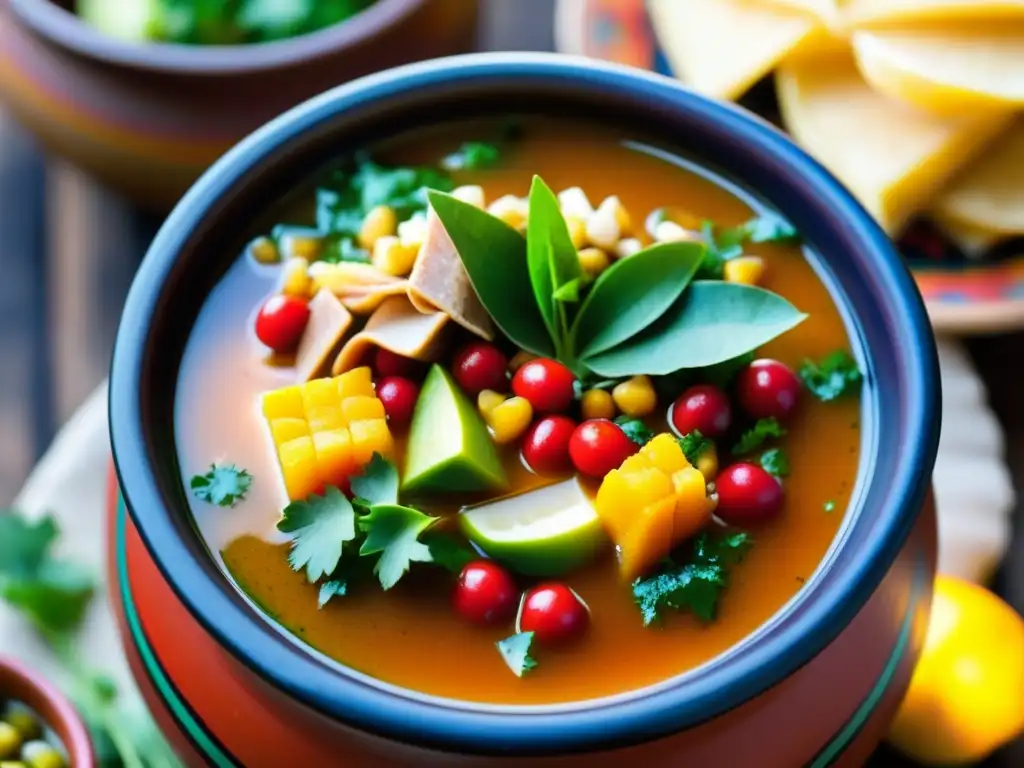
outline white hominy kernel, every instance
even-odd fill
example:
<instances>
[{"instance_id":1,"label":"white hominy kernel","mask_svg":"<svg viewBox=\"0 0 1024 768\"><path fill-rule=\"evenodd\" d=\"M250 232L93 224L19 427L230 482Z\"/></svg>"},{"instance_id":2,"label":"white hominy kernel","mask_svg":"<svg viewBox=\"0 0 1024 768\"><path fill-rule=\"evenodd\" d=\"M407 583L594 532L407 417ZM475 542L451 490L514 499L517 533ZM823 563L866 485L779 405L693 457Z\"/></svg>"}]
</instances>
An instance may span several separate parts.
<instances>
[{"instance_id":1,"label":"white hominy kernel","mask_svg":"<svg viewBox=\"0 0 1024 768\"><path fill-rule=\"evenodd\" d=\"M613 251L619 242L621 231L613 210L607 206L595 211L586 221L586 233L588 242L607 251Z\"/></svg>"},{"instance_id":2,"label":"white hominy kernel","mask_svg":"<svg viewBox=\"0 0 1024 768\"><path fill-rule=\"evenodd\" d=\"M686 229L674 222L666 220L658 224L655 229L654 236L658 242L669 242L696 241L700 239L700 234Z\"/></svg>"},{"instance_id":3,"label":"white hominy kernel","mask_svg":"<svg viewBox=\"0 0 1024 768\"><path fill-rule=\"evenodd\" d=\"M478 185L466 185L455 188L450 195L461 201L481 209L485 208L485 196L483 188Z\"/></svg>"},{"instance_id":4,"label":"white hominy kernel","mask_svg":"<svg viewBox=\"0 0 1024 768\"><path fill-rule=\"evenodd\" d=\"M571 187L559 193L558 196L559 205L563 216L567 217L571 216L586 220L595 211L583 190L579 187Z\"/></svg>"},{"instance_id":5,"label":"white hominy kernel","mask_svg":"<svg viewBox=\"0 0 1024 768\"><path fill-rule=\"evenodd\" d=\"M620 240L615 249L616 255L620 258L624 258L632 255L642 250L643 246L640 240L633 238L625 238Z\"/></svg>"}]
</instances>

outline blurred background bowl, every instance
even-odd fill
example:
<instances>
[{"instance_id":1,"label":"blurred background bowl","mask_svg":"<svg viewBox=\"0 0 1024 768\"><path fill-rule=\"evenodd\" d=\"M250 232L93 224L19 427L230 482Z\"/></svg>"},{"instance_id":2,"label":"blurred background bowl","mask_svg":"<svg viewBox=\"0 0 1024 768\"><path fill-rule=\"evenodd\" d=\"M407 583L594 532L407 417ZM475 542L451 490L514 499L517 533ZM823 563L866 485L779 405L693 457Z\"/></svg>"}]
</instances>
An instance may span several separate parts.
<instances>
[{"instance_id":1,"label":"blurred background bowl","mask_svg":"<svg viewBox=\"0 0 1024 768\"><path fill-rule=\"evenodd\" d=\"M20 121L27 125L50 151L68 159L147 208L162 212L170 208L185 190L227 148L272 117L333 85L399 64L472 50L477 33L478 0L380 0L349 20L317 32L277 42L232 46L199 46L124 42L93 29L71 11L72 0L0 0L0 98Z\"/></svg>"}]
</instances>

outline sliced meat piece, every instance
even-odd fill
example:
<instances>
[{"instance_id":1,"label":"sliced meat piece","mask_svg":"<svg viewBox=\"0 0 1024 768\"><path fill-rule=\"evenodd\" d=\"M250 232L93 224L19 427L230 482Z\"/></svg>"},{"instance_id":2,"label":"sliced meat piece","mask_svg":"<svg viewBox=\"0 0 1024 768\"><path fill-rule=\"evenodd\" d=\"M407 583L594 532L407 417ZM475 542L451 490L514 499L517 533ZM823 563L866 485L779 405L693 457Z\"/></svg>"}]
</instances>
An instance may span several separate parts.
<instances>
[{"instance_id":1,"label":"sliced meat piece","mask_svg":"<svg viewBox=\"0 0 1024 768\"><path fill-rule=\"evenodd\" d=\"M433 360L440 350L443 332L450 316L439 311L424 313L413 306L408 297L403 295L386 298L368 320L365 328L347 341L335 359L332 370L334 376L361 364L370 348L381 347L399 355L425 361Z\"/></svg>"},{"instance_id":2,"label":"sliced meat piece","mask_svg":"<svg viewBox=\"0 0 1024 768\"><path fill-rule=\"evenodd\" d=\"M332 355L338 348L353 322L352 314L344 307L339 299L329 290L320 289L309 303L310 316L296 352L295 365L298 382L304 382L315 378L322 373Z\"/></svg>"}]
</instances>

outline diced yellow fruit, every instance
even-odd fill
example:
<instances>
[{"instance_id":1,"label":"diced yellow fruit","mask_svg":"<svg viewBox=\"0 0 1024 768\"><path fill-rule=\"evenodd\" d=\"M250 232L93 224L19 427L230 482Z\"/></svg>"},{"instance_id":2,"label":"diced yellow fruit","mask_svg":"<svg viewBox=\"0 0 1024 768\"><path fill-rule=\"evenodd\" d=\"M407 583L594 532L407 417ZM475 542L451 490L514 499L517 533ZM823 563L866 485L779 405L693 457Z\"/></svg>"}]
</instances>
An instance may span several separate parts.
<instances>
[{"instance_id":1,"label":"diced yellow fruit","mask_svg":"<svg viewBox=\"0 0 1024 768\"><path fill-rule=\"evenodd\" d=\"M478 410L485 421L489 420L495 408L500 405L506 400L506 396L500 393L490 390L485 389L478 394L477 401Z\"/></svg>"},{"instance_id":2,"label":"diced yellow fruit","mask_svg":"<svg viewBox=\"0 0 1024 768\"><path fill-rule=\"evenodd\" d=\"M364 249L372 250L376 242L382 237L394 235L398 224L396 212L390 206L380 205L369 211L363 221L358 237L359 243Z\"/></svg>"},{"instance_id":3,"label":"diced yellow fruit","mask_svg":"<svg viewBox=\"0 0 1024 768\"><path fill-rule=\"evenodd\" d=\"M611 393L615 404L622 413L634 418L639 418L650 414L655 410L657 403L657 397L652 383L649 377L645 375L638 375L616 385Z\"/></svg>"},{"instance_id":4,"label":"diced yellow fruit","mask_svg":"<svg viewBox=\"0 0 1024 768\"><path fill-rule=\"evenodd\" d=\"M354 460L357 466L361 467L366 465L372 457L373 453L379 453L386 458L390 457L393 452L393 440L385 419L371 419L352 422L349 426L352 440Z\"/></svg>"},{"instance_id":5,"label":"diced yellow fruit","mask_svg":"<svg viewBox=\"0 0 1024 768\"><path fill-rule=\"evenodd\" d=\"M610 259L605 251L596 247L589 247L578 252L578 259L582 270L589 276L593 278L597 276L610 266Z\"/></svg>"},{"instance_id":6,"label":"diced yellow fruit","mask_svg":"<svg viewBox=\"0 0 1024 768\"><path fill-rule=\"evenodd\" d=\"M355 421L385 418L385 410L382 402L376 396L351 396L341 401L341 410L345 424Z\"/></svg>"},{"instance_id":7,"label":"diced yellow fruit","mask_svg":"<svg viewBox=\"0 0 1024 768\"><path fill-rule=\"evenodd\" d=\"M675 509L673 535L675 541L680 541L691 537L701 530L710 520L712 507L707 498L705 478L697 468L688 467L673 474L672 478L675 494Z\"/></svg>"},{"instance_id":8,"label":"diced yellow fruit","mask_svg":"<svg viewBox=\"0 0 1024 768\"><path fill-rule=\"evenodd\" d=\"M520 349L510 360L508 368L510 373L513 374L526 363L537 358L537 355Z\"/></svg>"},{"instance_id":9,"label":"diced yellow fruit","mask_svg":"<svg viewBox=\"0 0 1024 768\"><path fill-rule=\"evenodd\" d=\"M305 419L297 418L278 418L270 421L269 425L275 447L283 443L296 438L310 435L308 424Z\"/></svg>"},{"instance_id":10,"label":"diced yellow fruit","mask_svg":"<svg viewBox=\"0 0 1024 768\"><path fill-rule=\"evenodd\" d=\"M452 197L481 209L485 208L485 193L483 187L476 185L465 185L455 188L451 193Z\"/></svg>"},{"instance_id":11,"label":"diced yellow fruit","mask_svg":"<svg viewBox=\"0 0 1024 768\"><path fill-rule=\"evenodd\" d=\"M302 389L298 386L290 386L265 393L262 398L262 407L264 416L269 420L284 418L305 418L305 411L303 403Z\"/></svg>"},{"instance_id":12,"label":"diced yellow fruit","mask_svg":"<svg viewBox=\"0 0 1024 768\"><path fill-rule=\"evenodd\" d=\"M677 541L674 534L675 506L674 499L670 496L643 508L635 517L631 526L618 542L619 568L622 581L631 582L641 576L669 554Z\"/></svg>"},{"instance_id":13,"label":"diced yellow fruit","mask_svg":"<svg viewBox=\"0 0 1024 768\"><path fill-rule=\"evenodd\" d=\"M526 430L533 418L533 410L528 400L519 396L511 398L496 406L490 413L490 418L486 420L491 429L493 438L496 443L503 444L514 441Z\"/></svg>"},{"instance_id":14,"label":"diced yellow fruit","mask_svg":"<svg viewBox=\"0 0 1024 768\"><path fill-rule=\"evenodd\" d=\"M697 469L701 472L707 482L711 481L717 476L718 470L718 464L717 449L714 443L710 443L697 459L696 465Z\"/></svg>"},{"instance_id":15,"label":"diced yellow fruit","mask_svg":"<svg viewBox=\"0 0 1024 768\"><path fill-rule=\"evenodd\" d=\"M345 427L347 424L338 405L314 405L307 408L306 419L310 433L314 434L320 432L333 430Z\"/></svg>"},{"instance_id":16,"label":"diced yellow fruit","mask_svg":"<svg viewBox=\"0 0 1024 768\"><path fill-rule=\"evenodd\" d=\"M611 538L617 542L625 536L635 520L637 510L665 498L671 498L673 491L673 486L668 476L651 466L630 471L623 469L614 470L607 475L599 489L595 504L595 508Z\"/></svg>"},{"instance_id":17,"label":"diced yellow fruit","mask_svg":"<svg viewBox=\"0 0 1024 768\"><path fill-rule=\"evenodd\" d=\"M581 401L581 413L584 420L595 419L612 419L615 415L615 406L612 395L604 389L592 389L583 394Z\"/></svg>"},{"instance_id":18,"label":"diced yellow fruit","mask_svg":"<svg viewBox=\"0 0 1024 768\"><path fill-rule=\"evenodd\" d=\"M651 466L666 474L671 475L690 467L689 463L674 436L668 433L662 433L653 438L640 450L639 455L647 459Z\"/></svg>"},{"instance_id":19,"label":"diced yellow fruit","mask_svg":"<svg viewBox=\"0 0 1024 768\"><path fill-rule=\"evenodd\" d=\"M301 298L307 298L311 293L312 281L308 273L309 263L306 259L299 257L294 257L287 260L282 267L282 272L279 284L280 292L286 295Z\"/></svg>"},{"instance_id":20,"label":"diced yellow fruit","mask_svg":"<svg viewBox=\"0 0 1024 768\"><path fill-rule=\"evenodd\" d=\"M723 269L724 273L724 279L729 282L755 286L759 284L764 275L766 267L764 260L757 256L739 256L725 262Z\"/></svg>"},{"instance_id":21,"label":"diced yellow fruit","mask_svg":"<svg viewBox=\"0 0 1024 768\"><path fill-rule=\"evenodd\" d=\"M378 239L373 246L372 265L385 274L397 277L404 277L412 271L419 253L419 246L412 244L404 244L397 236L387 235Z\"/></svg>"},{"instance_id":22,"label":"diced yellow fruit","mask_svg":"<svg viewBox=\"0 0 1024 768\"><path fill-rule=\"evenodd\" d=\"M572 244L578 251L584 248L587 242L586 227L584 219L574 216L570 216L565 219Z\"/></svg>"},{"instance_id":23,"label":"diced yellow fruit","mask_svg":"<svg viewBox=\"0 0 1024 768\"><path fill-rule=\"evenodd\" d=\"M351 435L347 429L342 428L329 431L316 433L312 437L316 454L321 479L323 483L337 486L343 483L348 476L355 473L359 468L354 459Z\"/></svg>"},{"instance_id":24,"label":"diced yellow fruit","mask_svg":"<svg viewBox=\"0 0 1024 768\"><path fill-rule=\"evenodd\" d=\"M321 490L321 480L314 443L311 437L299 437L281 444L278 450L279 461L288 498L292 500L301 500Z\"/></svg>"},{"instance_id":25,"label":"diced yellow fruit","mask_svg":"<svg viewBox=\"0 0 1024 768\"><path fill-rule=\"evenodd\" d=\"M301 388L304 409L307 415L316 408L327 408L337 410L340 402L340 398L335 382L329 378L322 378L309 381Z\"/></svg>"},{"instance_id":26,"label":"diced yellow fruit","mask_svg":"<svg viewBox=\"0 0 1024 768\"><path fill-rule=\"evenodd\" d=\"M346 372L335 378L338 393L341 400L356 396L373 396L374 392L371 369L366 365Z\"/></svg>"}]
</instances>

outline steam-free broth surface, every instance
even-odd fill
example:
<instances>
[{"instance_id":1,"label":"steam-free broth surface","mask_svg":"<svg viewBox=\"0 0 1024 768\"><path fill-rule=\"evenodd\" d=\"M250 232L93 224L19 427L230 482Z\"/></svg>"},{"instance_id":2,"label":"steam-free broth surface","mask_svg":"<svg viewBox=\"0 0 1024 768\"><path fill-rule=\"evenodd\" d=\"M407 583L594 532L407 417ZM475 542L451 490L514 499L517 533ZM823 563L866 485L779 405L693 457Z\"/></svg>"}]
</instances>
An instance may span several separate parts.
<instances>
[{"instance_id":1,"label":"steam-free broth surface","mask_svg":"<svg viewBox=\"0 0 1024 768\"><path fill-rule=\"evenodd\" d=\"M266 365L266 352L251 332L255 309L275 287L276 272L241 257L210 295L192 332L182 366L177 391L176 436L185 481L214 462L230 462L248 470L254 479L243 502L230 509L195 501L192 508L200 530L233 579L266 613L313 647L351 667L386 682L431 694L466 700L507 704L546 704L616 694L660 682L709 661L754 632L798 592L820 564L844 516L858 470L860 402L856 396L825 403L805 393L779 444L788 456L790 468L780 517L749 529L755 544L732 572L713 621L703 622L689 614L670 615L656 626L644 627L628 586L618 575L612 550L562 579L588 603L592 619L586 634L574 645L538 651L539 665L522 678L512 675L494 645L513 632L507 623L492 628L471 626L452 610L452 574L417 565L392 590L356 589L318 609L317 588L288 564L288 541L275 527L286 504L278 467L259 408L260 394L294 382L291 369ZM738 225L757 213L723 184L628 144L625 138L574 125L527 123L527 128L493 168L454 173L457 183L482 185L488 202L507 194L525 196L536 173L556 191L579 185L594 202L615 194L636 218L665 205L727 227ZM797 246L748 243L745 253L763 256L769 266L760 286L784 296L810 317L757 351L759 357L775 358L796 371L806 361L849 346L844 323L830 295ZM382 157L395 162L435 163L462 140L451 132L415 140ZM515 444L499 448L513 490L549 483L526 470ZM421 500L416 505L428 513L454 514L465 498ZM402 453L406 431L395 427L396 457ZM718 446L719 467L731 462L726 446Z\"/></svg>"}]
</instances>

